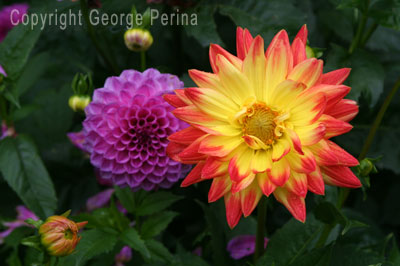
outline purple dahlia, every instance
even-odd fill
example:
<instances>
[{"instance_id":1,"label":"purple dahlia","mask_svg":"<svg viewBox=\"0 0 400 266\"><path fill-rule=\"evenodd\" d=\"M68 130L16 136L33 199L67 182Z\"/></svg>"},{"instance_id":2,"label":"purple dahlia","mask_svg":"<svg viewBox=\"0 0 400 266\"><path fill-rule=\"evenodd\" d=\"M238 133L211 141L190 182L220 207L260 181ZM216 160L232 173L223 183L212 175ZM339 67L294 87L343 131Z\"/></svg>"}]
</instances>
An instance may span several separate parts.
<instances>
[{"instance_id":1,"label":"purple dahlia","mask_svg":"<svg viewBox=\"0 0 400 266\"><path fill-rule=\"evenodd\" d=\"M85 139L84 147L90 154L91 163L99 169L101 177L112 181L117 186L129 186L134 189L140 189L151 190L159 188L169 188L177 181L182 178L187 167L170 159L166 154L166 148L169 142L167 136L188 126L174 117L170 112L172 108L163 100L162 95L183 88L183 83L175 75L163 74L154 69L149 69L142 73L132 70L126 70L118 77L112 77L107 79L103 88L95 90L92 101L85 109L86 119L83 123Z\"/></svg>"},{"instance_id":2,"label":"purple dahlia","mask_svg":"<svg viewBox=\"0 0 400 266\"><path fill-rule=\"evenodd\" d=\"M14 4L9 6L5 6L4 8L0 10L0 42L4 39L9 31L14 27L13 22L16 23L20 23L23 15L27 13L29 7L28 4L22 3L20 4Z\"/></svg>"}]
</instances>

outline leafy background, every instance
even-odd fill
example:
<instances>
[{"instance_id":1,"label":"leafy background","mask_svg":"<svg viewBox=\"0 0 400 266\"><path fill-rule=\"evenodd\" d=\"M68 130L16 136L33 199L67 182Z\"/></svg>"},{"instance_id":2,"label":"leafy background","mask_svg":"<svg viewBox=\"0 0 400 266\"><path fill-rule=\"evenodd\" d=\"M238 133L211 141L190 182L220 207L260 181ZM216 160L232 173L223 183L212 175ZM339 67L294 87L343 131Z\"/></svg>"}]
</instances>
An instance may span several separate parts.
<instances>
[{"instance_id":1,"label":"leafy background","mask_svg":"<svg viewBox=\"0 0 400 266\"><path fill-rule=\"evenodd\" d=\"M107 77L115 74L96 50L87 33L86 27L72 26L63 31L55 26L47 26L43 32L37 29L32 31L20 25L12 30L6 40L0 44L0 64L5 65L12 81L4 95L12 104L12 115L19 138L0 141L0 214L3 221L15 217L15 205L25 203L42 218L71 208L76 220L89 220L89 225L75 254L62 260L63 265L112 265L115 254L127 243L134 249L133 260L127 265L242 265L254 263L250 257L235 262L226 251L226 244L233 236L256 233L255 215L242 220L234 230L229 229L225 221L223 201L207 204L207 191L210 184L203 183L183 189L177 185L167 192L129 194L126 190L118 190L114 198L119 200L129 212L128 218L116 211L115 204L90 214L83 212L87 198L104 189L97 184L90 162L67 140L66 133L80 130L83 116L68 108L68 100L72 93L70 84L76 72L92 73L96 88L101 87ZM347 66L353 69L346 83L353 87L349 98L359 101L360 113L353 122L354 130L335 140L357 157L360 152L373 120L386 97L400 75L400 0L301 0L239 0L169 1L163 4L148 4L143 0L103 0L102 13L128 13L134 4L140 13L149 6L165 13L184 12L198 14L198 26L163 26L158 19L151 29L155 42L148 52L148 66L177 75L189 86L193 84L188 77L187 70L193 68L209 72L208 55L208 43L218 43L231 52L235 52L235 26L247 27L254 35L260 34L268 43L278 30L285 28L292 39L302 24L307 24L309 31L309 46L322 48L326 71ZM338 198L338 188L328 188L325 197L311 195L307 197L308 216L305 225L293 220L285 209L273 200L268 201L267 235L270 239L266 253L256 265L352 265L400 265L400 254L397 247L400 230L400 97L397 93L386 113L368 154L372 158L382 157L377 163L378 173L370 175L370 188L353 190L343 209L339 211L334 205ZM94 28L104 50L110 55L119 72L124 69L139 69L140 59L138 55L127 50L123 41L124 26L99 26ZM23 237L32 233L31 229L21 228L12 233L0 248L1 261L10 265L32 265L40 259L36 250L18 245ZM59 13L72 9L79 10L79 2L43 0L30 0L31 12L50 12L57 8ZM371 28L372 35L352 49L358 25L365 21L365 34ZM318 244L319 237L326 226L333 228L325 245ZM191 252L201 246L204 254L200 258ZM130 220L142 221L140 226L129 227ZM1 0L0 7L16 2Z\"/></svg>"}]
</instances>

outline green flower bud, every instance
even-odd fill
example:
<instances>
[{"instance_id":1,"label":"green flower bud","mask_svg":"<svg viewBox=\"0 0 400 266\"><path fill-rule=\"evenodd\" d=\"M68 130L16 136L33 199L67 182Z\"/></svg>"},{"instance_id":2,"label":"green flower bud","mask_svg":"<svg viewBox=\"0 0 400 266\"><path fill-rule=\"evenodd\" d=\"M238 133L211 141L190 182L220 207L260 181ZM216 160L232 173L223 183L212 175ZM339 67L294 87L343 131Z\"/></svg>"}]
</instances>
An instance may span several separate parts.
<instances>
[{"instance_id":1,"label":"green flower bud","mask_svg":"<svg viewBox=\"0 0 400 266\"><path fill-rule=\"evenodd\" d=\"M84 111L84 110L86 107L91 101L91 100L90 96L84 95L74 95L69 98L69 105L72 110L76 112L77 111Z\"/></svg>"},{"instance_id":2,"label":"green flower bud","mask_svg":"<svg viewBox=\"0 0 400 266\"><path fill-rule=\"evenodd\" d=\"M149 49L153 42L153 38L150 32L146 29L134 28L135 29L130 29L125 32L124 37L125 43L127 48L130 50L137 52L145 51Z\"/></svg>"}]
</instances>

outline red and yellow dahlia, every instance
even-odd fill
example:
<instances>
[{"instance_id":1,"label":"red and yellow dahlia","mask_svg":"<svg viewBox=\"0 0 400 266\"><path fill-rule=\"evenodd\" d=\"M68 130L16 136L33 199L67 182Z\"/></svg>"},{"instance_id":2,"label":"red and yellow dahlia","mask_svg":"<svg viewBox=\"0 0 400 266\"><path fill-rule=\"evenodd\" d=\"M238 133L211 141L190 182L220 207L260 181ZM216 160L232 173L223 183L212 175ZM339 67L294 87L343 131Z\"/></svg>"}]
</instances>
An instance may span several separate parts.
<instances>
[{"instance_id":1,"label":"red and yellow dahlia","mask_svg":"<svg viewBox=\"0 0 400 266\"><path fill-rule=\"evenodd\" d=\"M173 112L176 117L190 124L192 126L171 135L167 152L173 159L186 164L197 164L183 182L183 187L208 179L213 179L208 197L210 203L224 196L228 223L231 228L237 224L242 214L246 217L251 214L263 194L267 196L271 194L288 209L295 218L304 222L306 217L305 198L308 191L323 195L325 184L352 188L361 187L360 181L349 168L358 164L356 159L329 139L347 132L353 128L348 122L358 113L358 107L354 101L343 99L349 92L351 88L342 84L349 74L350 69L344 68L323 74L323 61L306 56L307 29L304 25L290 45L286 30L280 31L273 39L265 53L263 39L259 36L253 38L247 29L237 28L237 56L232 55L218 45L212 44L210 48L210 61L213 73L208 73L196 70L189 70L190 76L199 87L175 90L175 95L165 95L165 99L176 108Z\"/></svg>"}]
</instances>

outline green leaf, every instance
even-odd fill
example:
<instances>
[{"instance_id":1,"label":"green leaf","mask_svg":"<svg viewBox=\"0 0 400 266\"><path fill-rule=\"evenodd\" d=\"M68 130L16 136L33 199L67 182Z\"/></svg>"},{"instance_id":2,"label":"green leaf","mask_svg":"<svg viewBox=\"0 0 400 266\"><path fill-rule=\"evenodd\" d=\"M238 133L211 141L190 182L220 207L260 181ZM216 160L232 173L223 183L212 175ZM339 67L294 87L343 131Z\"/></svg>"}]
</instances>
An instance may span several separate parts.
<instances>
[{"instance_id":1,"label":"green leaf","mask_svg":"<svg viewBox=\"0 0 400 266\"><path fill-rule=\"evenodd\" d=\"M222 44L222 41L219 36L217 31L217 27L213 17L216 10L216 6L214 5L202 4L204 5L198 5L193 9L187 11L191 14L195 14L197 17L197 25L188 25L184 26L185 32L186 30L187 35L193 37L198 40L203 47L207 47L211 43L215 43ZM189 14L189 19L191 17Z\"/></svg>"},{"instance_id":2,"label":"green leaf","mask_svg":"<svg viewBox=\"0 0 400 266\"><path fill-rule=\"evenodd\" d=\"M85 265L86 262L92 258L98 255L109 252L113 249L117 241L117 235L100 229L94 229L92 230L85 231L81 234L82 238L80 242L79 242L75 251L73 254L61 260L61 263L65 263L67 265L74 265L76 266Z\"/></svg>"},{"instance_id":3,"label":"green leaf","mask_svg":"<svg viewBox=\"0 0 400 266\"><path fill-rule=\"evenodd\" d=\"M121 236L121 240L131 247L133 249L139 252L143 257L147 259L151 257L150 252L148 248L146 247L145 243L138 233L134 228L130 228L123 232Z\"/></svg>"},{"instance_id":4,"label":"green leaf","mask_svg":"<svg viewBox=\"0 0 400 266\"><path fill-rule=\"evenodd\" d=\"M7 261L7 265L12 266L22 266L21 260L19 259L18 250L16 247L11 253L9 257L8 256L6 263Z\"/></svg>"},{"instance_id":5,"label":"green leaf","mask_svg":"<svg viewBox=\"0 0 400 266\"><path fill-rule=\"evenodd\" d=\"M43 248L41 244L40 237L36 235L34 236L27 237L23 239L22 238L21 244L22 244L26 246L34 248L39 251L43 251Z\"/></svg>"},{"instance_id":6,"label":"green leaf","mask_svg":"<svg viewBox=\"0 0 400 266\"><path fill-rule=\"evenodd\" d=\"M260 258L256 265L269 265L272 259L277 266L285 265L289 265L305 252L311 243L321 231L323 224L319 222L312 216L308 214L307 220L304 224L296 220L292 219L281 228L275 232L275 233L270 239L267 250L266 255Z\"/></svg>"},{"instance_id":7,"label":"green leaf","mask_svg":"<svg viewBox=\"0 0 400 266\"><path fill-rule=\"evenodd\" d=\"M23 135L20 135L15 138L9 138L3 139L0 143L0 170L2 173L4 178L10 186L18 195L27 207L33 211L38 216L43 219L54 214L57 204L57 200L53 184L45 167L37 152L36 148L29 138Z\"/></svg>"},{"instance_id":8,"label":"green leaf","mask_svg":"<svg viewBox=\"0 0 400 266\"><path fill-rule=\"evenodd\" d=\"M145 241L145 244L149 251L151 255L151 259L155 261L159 261L163 262L168 263L172 262L173 258L173 256L165 246L160 242L153 239L149 239Z\"/></svg>"},{"instance_id":9,"label":"green leaf","mask_svg":"<svg viewBox=\"0 0 400 266\"><path fill-rule=\"evenodd\" d=\"M332 245L330 245L319 249L315 249L301 256L292 263L291 265L298 266L323 266L330 265L330 261L332 252Z\"/></svg>"},{"instance_id":10,"label":"green leaf","mask_svg":"<svg viewBox=\"0 0 400 266\"><path fill-rule=\"evenodd\" d=\"M150 216L143 223L141 227L141 235L144 239L148 239L158 235L159 234L167 228L168 226L172 221L178 214L179 213L169 211L166 211Z\"/></svg>"},{"instance_id":11,"label":"green leaf","mask_svg":"<svg viewBox=\"0 0 400 266\"><path fill-rule=\"evenodd\" d=\"M0 43L0 65L2 65L6 72L9 77L14 80L17 78L25 65L28 59L29 55L31 51L35 45L41 33L41 24L39 19L39 24L32 28L33 25L30 23L27 25L20 24L12 29L7 35L5 39Z\"/></svg>"},{"instance_id":12,"label":"green leaf","mask_svg":"<svg viewBox=\"0 0 400 266\"><path fill-rule=\"evenodd\" d=\"M115 189L115 193L118 199L125 209L130 213L134 213L135 207L135 202L132 190L129 188L128 187L124 188L120 188L116 186Z\"/></svg>"},{"instance_id":13,"label":"green leaf","mask_svg":"<svg viewBox=\"0 0 400 266\"><path fill-rule=\"evenodd\" d=\"M336 224L338 223L344 226L347 222L347 219L339 209L333 204L329 202L325 201L324 201L317 206L314 212L316 218L324 223L329 224Z\"/></svg>"},{"instance_id":14,"label":"green leaf","mask_svg":"<svg viewBox=\"0 0 400 266\"><path fill-rule=\"evenodd\" d=\"M165 209L171 205L175 202L182 198L181 196L178 196L168 192L156 192L158 193L153 193L146 196L142 202L139 205L136 210L136 214L142 216L146 215L150 215L161 211Z\"/></svg>"},{"instance_id":15,"label":"green leaf","mask_svg":"<svg viewBox=\"0 0 400 266\"><path fill-rule=\"evenodd\" d=\"M41 53L31 58L27 63L21 75L18 79L16 84L15 93L16 97L19 97L25 93L30 87L34 85L37 81L45 72L49 66L49 63L51 59L49 53L45 52L46 53Z\"/></svg>"}]
</instances>

